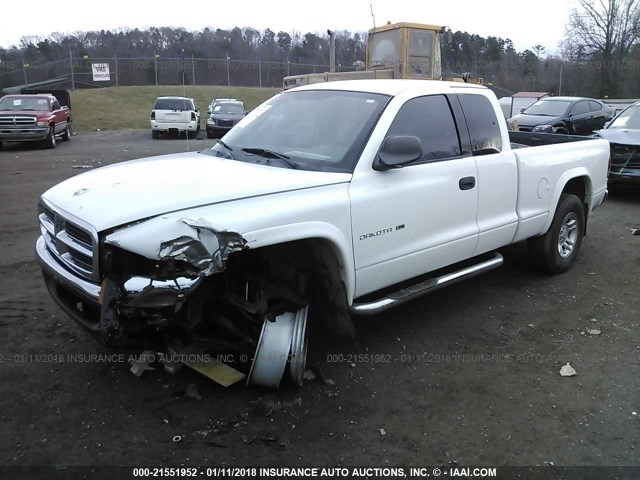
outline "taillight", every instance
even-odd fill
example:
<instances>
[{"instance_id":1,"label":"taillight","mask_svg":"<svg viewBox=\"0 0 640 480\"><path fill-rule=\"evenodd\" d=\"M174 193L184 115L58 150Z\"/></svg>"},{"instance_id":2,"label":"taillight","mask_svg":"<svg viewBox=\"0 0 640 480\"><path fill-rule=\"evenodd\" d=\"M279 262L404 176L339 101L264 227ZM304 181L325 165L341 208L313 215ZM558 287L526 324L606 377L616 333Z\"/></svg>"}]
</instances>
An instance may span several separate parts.
<instances>
[{"instance_id":1,"label":"taillight","mask_svg":"<svg viewBox=\"0 0 640 480\"><path fill-rule=\"evenodd\" d=\"M196 116L195 112L191 112L191 120L194 121L196 120Z\"/></svg>"},{"instance_id":2,"label":"taillight","mask_svg":"<svg viewBox=\"0 0 640 480\"><path fill-rule=\"evenodd\" d=\"M155 120L155 111L152 111L150 117L153 120Z\"/></svg>"}]
</instances>

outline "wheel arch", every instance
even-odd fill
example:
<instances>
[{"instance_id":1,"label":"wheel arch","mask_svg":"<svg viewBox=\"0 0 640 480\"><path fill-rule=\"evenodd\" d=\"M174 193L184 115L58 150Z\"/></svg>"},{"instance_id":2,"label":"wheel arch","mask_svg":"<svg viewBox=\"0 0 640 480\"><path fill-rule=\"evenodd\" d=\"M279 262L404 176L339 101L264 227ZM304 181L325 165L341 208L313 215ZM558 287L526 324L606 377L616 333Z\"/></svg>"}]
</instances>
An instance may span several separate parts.
<instances>
[{"instance_id":1,"label":"wheel arch","mask_svg":"<svg viewBox=\"0 0 640 480\"><path fill-rule=\"evenodd\" d=\"M543 230L545 233L550 227L562 194L572 194L579 198L583 205L584 209L584 230L583 235L586 235L587 229L587 221L591 209L590 201L593 195L593 188L589 173L583 168L579 168L567 172L561 177L557 183L559 187L555 191L549 216Z\"/></svg>"}]
</instances>

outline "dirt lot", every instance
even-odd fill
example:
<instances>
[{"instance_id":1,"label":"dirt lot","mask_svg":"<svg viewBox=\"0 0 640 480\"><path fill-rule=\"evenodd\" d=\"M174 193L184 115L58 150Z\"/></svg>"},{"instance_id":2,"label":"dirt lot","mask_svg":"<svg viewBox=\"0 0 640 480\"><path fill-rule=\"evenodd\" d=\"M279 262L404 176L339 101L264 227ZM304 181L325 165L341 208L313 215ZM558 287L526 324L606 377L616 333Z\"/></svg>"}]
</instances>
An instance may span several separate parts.
<instances>
[{"instance_id":1,"label":"dirt lot","mask_svg":"<svg viewBox=\"0 0 640 480\"><path fill-rule=\"evenodd\" d=\"M4 253L0 266L0 465L176 465L187 464L234 465L376 465L427 464L458 465L638 465L640 445L640 346L638 278L640 267L640 236L633 236L630 229L640 227L640 189L614 193L593 218L577 264L568 274L552 277L531 270L524 245L504 249L505 265L498 270L424 298L383 315L356 320L357 342L332 338L312 339L309 363L315 363L328 382L312 380L299 389L289 386L278 391L252 389L240 384L225 389L193 371L183 370L175 375L153 370L138 378L130 373L127 361L79 362L90 354L114 353L94 340L56 307L45 289L32 249L38 233L36 214L38 196L55 183L84 171L76 166L98 166L152 154L184 151L186 140L151 140L149 131L82 133L50 150L8 145L0 154L0 247ZM184 395L188 384L196 384L203 399L199 401ZM558 370L569 361L578 376L561 377ZM191 140L191 150L202 149L213 141ZM584 333L588 329L599 329L600 335Z\"/></svg>"}]
</instances>

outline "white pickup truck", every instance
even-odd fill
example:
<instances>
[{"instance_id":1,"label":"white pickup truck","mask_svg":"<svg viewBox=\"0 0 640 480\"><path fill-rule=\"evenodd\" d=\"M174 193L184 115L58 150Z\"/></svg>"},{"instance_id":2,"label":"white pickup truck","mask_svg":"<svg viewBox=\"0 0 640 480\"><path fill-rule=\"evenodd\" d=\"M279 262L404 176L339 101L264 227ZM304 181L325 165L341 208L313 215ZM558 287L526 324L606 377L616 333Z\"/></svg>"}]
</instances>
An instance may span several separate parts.
<instances>
[{"instance_id":1,"label":"white pickup truck","mask_svg":"<svg viewBox=\"0 0 640 480\"><path fill-rule=\"evenodd\" d=\"M387 80L355 80L306 86L280 93L258 107L210 149L196 153L175 154L120 163L70 178L41 195L39 219L42 231L35 248L50 294L69 315L109 344L140 343L174 351L245 352L250 384L277 386L287 366L293 379L300 383L306 355L307 317L340 334L353 334L351 314L373 314L450 283L499 266L503 259L495 249L528 239L532 257L541 268L552 273L563 273L575 262L591 212L603 202L607 194L609 143L601 139L512 132L511 137L494 94L484 87L437 81ZM286 357L274 367L260 353Z\"/></svg>"}]
</instances>

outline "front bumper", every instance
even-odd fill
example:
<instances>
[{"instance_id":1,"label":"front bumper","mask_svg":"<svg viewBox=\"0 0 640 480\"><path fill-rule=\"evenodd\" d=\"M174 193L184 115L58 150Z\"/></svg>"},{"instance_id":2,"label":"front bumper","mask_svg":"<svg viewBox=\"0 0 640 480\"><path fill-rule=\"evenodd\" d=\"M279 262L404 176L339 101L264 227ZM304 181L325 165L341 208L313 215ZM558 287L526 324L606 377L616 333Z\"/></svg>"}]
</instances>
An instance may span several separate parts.
<instances>
[{"instance_id":1,"label":"front bumper","mask_svg":"<svg viewBox=\"0 0 640 480\"><path fill-rule=\"evenodd\" d=\"M44 238L40 236L36 243L36 257L42 270L46 286L50 294L60 308L77 322L90 331L98 332L100 304L99 306L100 285L85 280L72 273L59 263L47 248Z\"/></svg>"},{"instance_id":2,"label":"front bumper","mask_svg":"<svg viewBox=\"0 0 640 480\"><path fill-rule=\"evenodd\" d=\"M92 332L98 332L99 328L101 307L100 302L101 285L86 280L76 275L62 265L52 254L47 247L44 239L41 235L36 242L36 256L43 272L45 283L49 292L58 305L77 322ZM126 296L122 303L136 304L140 306L153 306L161 295L172 299L176 299L190 292L200 284L201 278L190 278L180 277L170 281L161 281L135 276L128 279L123 286Z\"/></svg>"},{"instance_id":3,"label":"front bumper","mask_svg":"<svg viewBox=\"0 0 640 480\"><path fill-rule=\"evenodd\" d=\"M49 133L49 127L14 128L0 128L0 141L13 142L17 142L40 141L46 139Z\"/></svg>"},{"instance_id":4,"label":"front bumper","mask_svg":"<svg viewBox=\"0 0 640 480\"><path fill-rule=\"evenodd\" d=\"M611 171L609 175L608 181L609 185L621 185L625 184L629 185L633 184L640 185L640 169L633 169L625 168L618 172Z\"/></svg>"}]
</instances>

